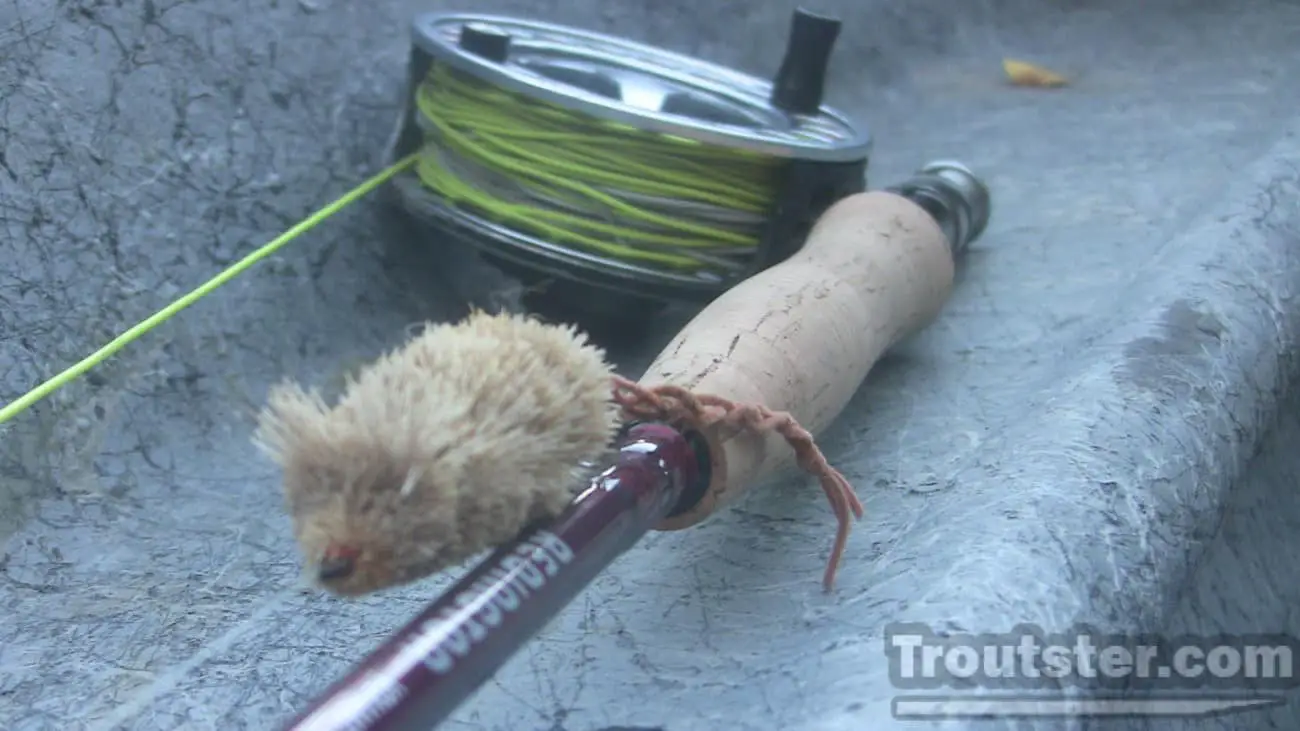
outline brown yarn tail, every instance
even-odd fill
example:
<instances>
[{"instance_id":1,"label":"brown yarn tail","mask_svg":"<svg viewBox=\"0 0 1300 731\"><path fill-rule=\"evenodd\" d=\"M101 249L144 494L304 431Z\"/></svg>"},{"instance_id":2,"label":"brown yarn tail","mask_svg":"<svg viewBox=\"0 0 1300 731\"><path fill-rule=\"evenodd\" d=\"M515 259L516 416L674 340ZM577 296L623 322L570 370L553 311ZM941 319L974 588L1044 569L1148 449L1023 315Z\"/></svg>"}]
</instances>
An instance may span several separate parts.
<instances>
[{"instance_id":1,"label":"brown yarn tail","mask_svg":"<svg viewBox=\"0 0 1300 731\"><path fill-rule=\"evenodd\" d=\"M693 393L678 386L662 385L649 388L616 375L613 381L613 396L628 418L659 420L695 429L720 427L729 432L723 439L742 432L776 432L784 438L794 451L798 466L817 478L837 519L836 536L823 578L823 586L828 591L833 587L837 569L842 559L853 520L863 516L864 508L848 480L828 462L811 435L788 412L774 412L759 404L739 404L720 397Z\"/></svg>"}]
</instances>

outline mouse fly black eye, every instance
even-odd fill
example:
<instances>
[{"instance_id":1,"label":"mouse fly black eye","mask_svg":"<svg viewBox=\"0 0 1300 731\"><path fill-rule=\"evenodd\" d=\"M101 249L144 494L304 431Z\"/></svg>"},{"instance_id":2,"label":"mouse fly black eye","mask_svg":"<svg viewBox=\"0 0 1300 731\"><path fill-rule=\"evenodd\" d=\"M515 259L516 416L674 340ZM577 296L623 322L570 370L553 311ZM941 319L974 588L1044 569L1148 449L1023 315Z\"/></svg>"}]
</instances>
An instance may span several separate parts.
<instances>
[{"instance_id":1,"label":"mouse fly black eye","mask_svg":"<svg viewBox=\"0 0 1300 731\"><path fill-rule=\"evenodd\" d=\"M357 551L347 548L332 546L324 552L317 568L317 576L320 581L327 582L345 579L351 576L356 568Z\"/></svg>"},{"instance_id":2,"label":"mouse fly black eye","mask_svg":"<svg viewBox=\"0 0 1300 731\"><path fill-rule=\"evenodd\" d=\"M344 579L351 575L355 567L355 562L350 557L335 557L322 560L318 568L318 578L322 581L326 582Z\"/></svg>"}]
</instances>

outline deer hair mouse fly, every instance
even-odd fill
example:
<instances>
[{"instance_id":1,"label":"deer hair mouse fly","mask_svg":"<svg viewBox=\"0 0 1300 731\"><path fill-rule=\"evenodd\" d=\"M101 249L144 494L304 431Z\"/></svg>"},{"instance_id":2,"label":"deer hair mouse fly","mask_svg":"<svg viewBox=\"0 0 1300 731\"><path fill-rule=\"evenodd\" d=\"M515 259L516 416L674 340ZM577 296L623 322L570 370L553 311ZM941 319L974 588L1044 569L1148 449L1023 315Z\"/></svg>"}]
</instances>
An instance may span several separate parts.
<instances>
[{"instance_id":1,"label":"deer hair mouse fly","mask_svg":"<svg viewBox=\"0 0 1300 731\"><path fill-rule=\"evenodd\" d=\"M418 580L510 540L528 523L557 515L573 499L579 465L600 459L619 427L620 407L609 397L613 371L603 352L572 326L557 326L519 315L499 316L476 312L458 324L428 324L421 333L348 378L341 399L330 407L318 393L287 380L273 388L258 419L254 442L282 468L284 495L310 580L336 595L355 596Z\"/></svg>"}]
</instances>

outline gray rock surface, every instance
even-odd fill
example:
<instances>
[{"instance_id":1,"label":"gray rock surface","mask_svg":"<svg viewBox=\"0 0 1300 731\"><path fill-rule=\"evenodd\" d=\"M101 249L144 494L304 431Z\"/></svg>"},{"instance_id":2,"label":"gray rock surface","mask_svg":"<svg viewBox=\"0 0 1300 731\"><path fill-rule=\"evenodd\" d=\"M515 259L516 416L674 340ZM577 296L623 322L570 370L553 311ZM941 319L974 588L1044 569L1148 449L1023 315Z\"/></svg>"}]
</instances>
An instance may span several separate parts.
<instances>
[{"instance_id":1,"label":"gray rock surface","mask_svg":"<svg viewBox=\"0 0 1300 731\"><path fill-rule=\"evenodd\" d=\"M959 631L1004 631L1021 621L1059 630L1077 621L1116 631L1300 633L1297 391L1300 269L1300 7L1296 3L938 2L825 1L847 23L835 60L832 101L868 121L877 138L872 183L889 184L932 157L959 157L989 178L997 211L942 319L884 361L822 445L861 489L870 513L854 533L837 593L822 595L817 580L829 543L829 518L818 490L800 479L765 487L736 509L692 531L653 535L618 562L464 708L450 728L516 731L925 728L891 719L884 625L908 620ZM271 382L285 374L323 383L402 338L405 325L460 312L446 285L392 252L402 229L370 200L350 209L134 344L104 366L0 429L0 727L16 730L273 729L423 605L440 580L350 604L296 590L297 564L273 469L249 445L250 418ZM374 171L401 90L409 17L440 2L9 0L0 12L0 402L13 398L276 234ZM473 4L627 35L768 75L774 70L792 2L537 2ZM1099 728L1294 729L1300 716L1295 697L1282 707L1210 719L1095 722ZM1072 88L1048 92L1004 87L997 64L1004 55L1030 58L1074 77ZM623 362L633 374L672 332L668 323ZM1092 728L1058 719L981 728Z\"/></svg>"}]
</instances>

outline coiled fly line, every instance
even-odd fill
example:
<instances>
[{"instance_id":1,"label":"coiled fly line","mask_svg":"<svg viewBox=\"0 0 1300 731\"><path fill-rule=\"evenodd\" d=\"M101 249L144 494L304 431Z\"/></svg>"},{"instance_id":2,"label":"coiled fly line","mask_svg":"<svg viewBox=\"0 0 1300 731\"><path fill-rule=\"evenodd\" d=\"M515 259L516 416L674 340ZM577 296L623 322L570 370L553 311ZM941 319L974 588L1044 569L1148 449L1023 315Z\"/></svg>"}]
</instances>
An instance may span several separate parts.
<instances>
[{"instance_id":1,"label":"coiled fly line","mask_svg":"<svg viewBox=\"0 0 1300 731\"><path fill-rule=\"evenodd\" d=\"M429 131L415 169L424 185L449 202L474 209L481 216L560 244L580 247L613 258L683 270L723 270L728 276L745 269L754 254L778 192L779 175L786 161L747 150L726 148L603 120L492 86L441 64L435 64L416 91L416 102Z\"/></svg>"}]
</instances>

